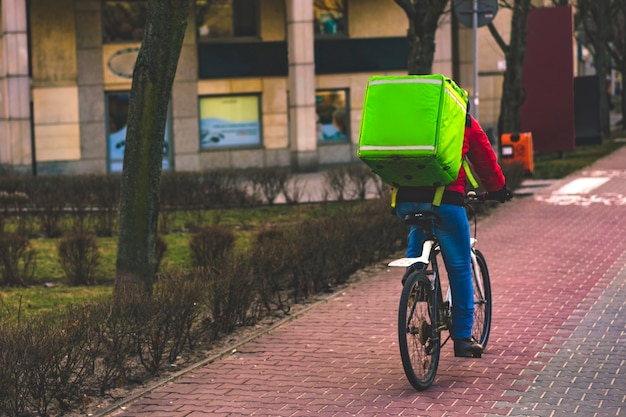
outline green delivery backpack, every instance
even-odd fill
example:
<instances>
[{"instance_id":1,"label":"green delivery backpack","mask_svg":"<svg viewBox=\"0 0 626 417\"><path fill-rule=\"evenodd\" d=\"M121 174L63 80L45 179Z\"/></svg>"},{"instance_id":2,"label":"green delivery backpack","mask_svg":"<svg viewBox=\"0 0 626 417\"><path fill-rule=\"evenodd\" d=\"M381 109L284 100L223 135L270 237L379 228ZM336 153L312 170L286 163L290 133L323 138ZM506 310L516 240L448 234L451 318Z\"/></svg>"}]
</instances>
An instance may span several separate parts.
<instances>
[{"instance_id":1,"label":"green delivery backpack","mask_svg":"<svg viewBox=\"0 0 626 417\"><path fill-rule=\"evenodd\" d=\"M463 160L462 153L468 105L468 94L451 79L439 74L434 75L404 76L374 76L369 79L365 94L358 148L358 157L388 184L396 188L400 186L431 186L440 188L439 194L443 193L443 187L456 180Z\"/></svg>"}]
</instances>

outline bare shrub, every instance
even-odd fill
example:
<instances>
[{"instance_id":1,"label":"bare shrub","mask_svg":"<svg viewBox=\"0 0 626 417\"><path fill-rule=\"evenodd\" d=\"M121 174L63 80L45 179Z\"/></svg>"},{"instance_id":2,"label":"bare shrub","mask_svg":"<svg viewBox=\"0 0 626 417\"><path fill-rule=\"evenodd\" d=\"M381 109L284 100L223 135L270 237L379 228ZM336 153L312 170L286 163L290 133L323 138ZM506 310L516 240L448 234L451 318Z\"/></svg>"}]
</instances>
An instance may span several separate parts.
<instances>
[{"instance_id":1,"label":"bare shrub","mask_svg":"<svg viewBox=\"0 0 626 417\"><path fill-rule=\"evenodd\" d=\"M375 188L376 194L379 198L388 197L391 193L391 187L383 181L381 177L374 173L375 172L370 171L370 175L371 181Z\"/></svg>"},{"instance_id":2,"label":"bare shrub","mask_svg":"<svg viewBox=\"0 0 626 417\"><path fill-rule=\"evenodd\" d=\"M65 274L65 278L68 284L73 286L86 285L93 285L96 281L96 271L100 261L100 255L96 238L93 234L85 233L76 233L62 238L58 245L59 262Z\"/></svg>"},{"instance_id":3,"label":"bare shrub","mask_svg":"<svg viewBox=\"0 0 626 417\"><path fill-rule=\"evenodd\" d=\"M62 197L64 198L70 213L69 220L71 224L72 231L76 233L86 232L88 216L89 212L92 207L92 195L93 191L91 181L88 176L81 175L77 176L68 176L63 178L63 181L66 182L66 189L69 191Z\"/></svg>"},{"instance_id":4,"label":"bare shrub","mask_svg":"<svg viewBox=\"0 0 626 417\"><path fill-rule=\"evenodd\" d=\"M41 230L45 237L51 238L58 237L62 234L61 223L61 219L64 213L65 201L60 197L68 193L67 182L60 176L48 176L46 177L33 177L25 181L25 191L29 197L33 205L33 209L39 218Z\"/></svg>"},{"instance_id":5,"label":"bare shrub","mask_svg":"<svg viewBox=\"0 0 626 417\"><path fill-rule=\"evenodd\" d=\"M338 167L334 168L330 168L324 172L324 180L327 187L328 196L329 196L331 200L342 201L345 199L345 195L347 191L348 181L345 167Z\"/></svg>"},{"instance_id":6,"label":"bare shrub","mask_svg":"<svg viewBox=\"0 0 626 417\"><path fill-rule=\"evenodd\" d=\"M172 270L163 275L155 288L153 296L155 302L165 317L165 323L160 323L161 327L170 327L169 334L170 343L167 349L169 363L175 363L184 348L193 349L200 338L203 331L200 318L203 314L202 305L207 296L208 283L196 275L188 271Z\"/></svg>"},{"instance_id":7,"label":"bare shrub","mask_svg":"<svg viewBox=\"0 0 626 417\"><path fill-rule=\"evenodd\" d=\"M140 308L133 309L136 315L137 329L133 334L136 344L139 361L147 371L154 375L161 371L166 361L170 364L175 363L182 351L187 347L191 348L199 338L203 330L199 318L202 312L203 301L207 295L208 282L187 272L179 271L170 271L162 276L155 288L151 299L143 301Z\"/></svg>"},{"instance_id":8,"label":"bare shrub","mask_svg":"<svg viewBox=\"0 0 626 417\"><path fill-rule=\"evenodd\" d=\"M71 404L81 398L84 384L93 369L93 359L89 335L92 323L89 319L89 308L68 308L62 315L46 315L38 317L29 321L24 330L28 334L29 340L24 350L24 354L28 362L29 396L29 404L42 416L49 415L49 410L52 405L63 411L71 410Z\"/></svg>"},{"instance_id":9,"label":"bare shrub","mask_svg":"<svg viewBox=\"0 0 626 417\"><path fill-rule=\"evenodd\" d=\"M120 192L121 176L118 174L107 174L109 175L90 176L91 182L94 192L93 197L94 211L92 212L95 217L95 228L97 236L113 236L116 230L117 222L117 214L120 198Z\"/></svg>"},{"instance_id":10,"label":"bare shrub","mask_svg":"<svg viewBox=\"0 0 626 417\"><path fill-rule=\"evenodd\" d=\"M242 256L232 255L227 265L220 269L204 270L205 278L209 282L207 304L212 316L212 336L216 337L220 334L226 334L231 332L239 325L248 325L255 316L256 307L254 303L255 299L255 288L253 282L253 274L249 259Z\"/></svg>"},{"instance_id":11,"label":"bare shrub","mask_svg":"<svg viewBox=\"0 0 626 417\"><path fill-rule=\"evenodd\" d=\"M276 199L285 188L291 176L291 172L287 169L283 168L274 168L270 169L260 169L249 171L247 175L248 180L252 183L253 195L256 195L258 189L262 196L269 205L273 205Z\"/></svg>"},{"instance_id":12,"label":"bare shrub","mask_svg":"<svg viewBox=\"0 0 626 417\"><path fill-rule=\"evenodd\" d=\"M14 232L18 234L27 235L30 230L32 216L29 214L30 201L27 195L20 191L0 191L0 234L9 233L9 223L12 219L15 225ZM0 184L1 188L4 184Z\"/></svg>"},{"instance_id":13,"label":"bare shrub","mask_svg":"<svg viewBox=\"0 0 626 417\"><path fill-rule=\"evenodd\" d=\"M250 196L246 188L246 182L245 177L240 171L232 170L222 170L218 171L205 171L198 177L201 182L200 186L203 193L204 208L224 208L250 206L256 205L258 203L255 198Z\"/></svg>"},{"instance_id":14,"label":"bare shrub","mask_svg":"<svg viewBox=\"0 0 626 417\"><path fill-rule=\"evenodd\" d=\"M297 204L302 201L303 191L301 183L300 177L292 175L284 185L281 192L284 197L287 204Z\"/></svg>"},{"instance_id":15,"label":"bare shrub","mask_svg":"<svg viewBox=\"0 0 626 417\"><path fill-rule=\"evenodd\" d=\"M372 176L372 172L370 168L365 165L346 166L346 173L349 185L348 187L351 197L363 200L366 198L368 190L368 184L370 183Z\"/></svg>"},{"instance_id":16,"label":"bare shrub","mask_svg":"<svg viewBox=\"0 0 626 417\"><path fill-rule=\"evenodd\" d=\"M289 270L288 266L289 258L289 252L284 242L285 232L281 229L274 227L267 227L258 233L253 247L251 256L255 280L260 303L265 307L267 313L271 313L273 308L277 308L285 312L289 312L289 304L283 298L283 292L288 288Z\"/></svg>"},{"instance_id":17,"label":"bare shrub","mask_svg":"<svg viewBox=\"0 0 626 417\"><path fill-rule=\"evenodd\" d=\"M29 241L26 237L14 234L6 234L0 236L0 273L3 285L8 286L22 286L31 282L34 275L36 264L36 254Z\"/></svg>"},{"instance_id":18,"label":"bare shrub","mask_svg":"<svg viewBox=\"0 0 626 417\"><path fill-rule=\"evenodd\" d=\"M325 226L316 219L310 219L298 225L288 233L285 240L286 244L290 251L291 255L289 264L291 281L290 288L293 293L293 298L296 303L314 293L319 286L318 282L324 279L327 272L325 269L325 256L328 249L325 242L322 237L322 231Z\"/></svg>"},{"instance_id":19,"label":"bare shrub","mask_svg":"<svg viewBox=\"0 0 626 417\"><path fill-rule=\"evenodd\" d=\"M235 238L234 232L230 228L217 224L200 228L197 232L192 235L189 245L190 249L191 262L194 267L216 267L220 265L226 255L230 253L234 248Z\"/></svg>"},{"instance_id":20,"label":"bare shrub","mask_svg":"<svg viewBox=\"0 0 626 417\"><path fill-rule=\"evenodd\" d=\"M111 300L99 306L92 316L99 323L96 329L97 335L93 348L96 359L94 365L94 373L99 389L99 394L103 395L109 389L126 385L130 376L131 361L136 351L134 336L137 326L133 316L127 315L124 308L114 307Z\"/></svg>"},{"instance_id":21,"label":"bare shrub","mask_svg":"<svg viewBox=\"0 0 626 417\"><path fill-rule=\"evenodd\" d=\"M62 314L55 313L35 316L23 321L15 321L0 328L0 410L11 416L34 415L46 416L51 415L51 408L57 413L70 410L77 400L81 399L87 381L93 369L93 357L90 336L93 322L89 320L88 307L78 307L65 309Z\"/></svg>"},{"instance_id":22,"label":"bare shrub","mask_svg":"<svg viewBox=\"0 0 626 417\"><path fill-rule=\"evenodd\" d=\"M25 339L26 335L19 326L14 323L8 324L4 322L0 322L0 414L10 416L21 416L25 414L27 404L29 385L30 383L27 372L28 368L28 361L23 353L22 349L28 345L28 339Z\"/></svg>"},{"instance_id":23,"label":"bare shrub","mask_svg":"<svg viewBox=\"0 0 626 417\"><path fill-rule=\"evenodd\" d=\"M158 373L161 367L167 345L170 339L170 335L172 328L166 312L158 306L153 298L144 301L133 310L136 326L132 334L136 347L136 352L140 362L148 372L154 375Z\"/></svg>"}]
</instances>

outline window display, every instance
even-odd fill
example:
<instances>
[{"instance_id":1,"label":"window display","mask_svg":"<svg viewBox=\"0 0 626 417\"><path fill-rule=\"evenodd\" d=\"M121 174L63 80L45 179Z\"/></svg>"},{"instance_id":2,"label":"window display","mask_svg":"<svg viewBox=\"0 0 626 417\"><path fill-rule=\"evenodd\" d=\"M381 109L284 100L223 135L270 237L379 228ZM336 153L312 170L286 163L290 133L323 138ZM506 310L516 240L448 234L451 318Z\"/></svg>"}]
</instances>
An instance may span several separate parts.
<instances>
[{"instance_id":1,"label":"window display","mask_svg":"<svg viewBox=\"0 0 626 417\"><path fill-rule=\"evenodd\" d=\"M347 106L348 90L318 90L316 93L317 133L317 140L322 142L327 141L344 140L348 140L349 125L349 114Z\"/></svg>"},{"instance_id":2,"label":"window display","mask_svg":"<svg viewBox=\"0 0 626 417\"><path fill-rule=\"evenodd\" d=\"M258 95L240 95L238 96L221 96L201 97L199 101L200 133L200 149L246 146L261 146L260 117L260 99Z\"/></svg>"},{"instance_id":3,"label":"window display","mask_svg":"<svg viewBox=\"0 0 626 417\"><path fill-rule=\"evenodd\" d=\"M332 36L335 35L347 35L346 22L346 0L314 0L314 10L315 22L314 26L316 35Z\"/></svg>"}]
</instances>

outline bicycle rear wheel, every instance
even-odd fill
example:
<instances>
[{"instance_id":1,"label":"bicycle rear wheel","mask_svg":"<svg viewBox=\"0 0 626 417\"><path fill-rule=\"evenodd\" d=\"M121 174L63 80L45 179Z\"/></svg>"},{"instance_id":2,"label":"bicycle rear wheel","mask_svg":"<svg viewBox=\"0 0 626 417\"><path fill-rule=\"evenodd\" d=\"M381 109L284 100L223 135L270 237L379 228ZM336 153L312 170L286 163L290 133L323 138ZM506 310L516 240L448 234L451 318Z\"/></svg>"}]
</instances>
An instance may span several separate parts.
<instances>
[{"instance_id":1,"label":"bicycle rear wheel","mask_svg":"<svg viewBox=\"0 0 626 417\"><path fill-rule=\"evenodd\" d=\"M418 271L410 274L405 283L400 300L398 320L398 331L400 351L403 366L406 377L415 389L421 391L427 389L433 382L436 375L440 354L440 331L438 327L438 314L436 303L436 297L430 286L430 280L424 272Z\"/></svg>"},{"instance_id":2,"label":"bicycle rear wheel","mask_svg":"<svg viewBox=\"0 0 626 417\"><path fill-rule=\"evenodd\" d=\"M492 300L490 279L486 262L484 256L479 250L475 250L476 258L479 271L479 275L473 271L474 295L474 322L472 332L472 336L485 348L489 338L492 315Z\"/></svg>"}]
</instances>

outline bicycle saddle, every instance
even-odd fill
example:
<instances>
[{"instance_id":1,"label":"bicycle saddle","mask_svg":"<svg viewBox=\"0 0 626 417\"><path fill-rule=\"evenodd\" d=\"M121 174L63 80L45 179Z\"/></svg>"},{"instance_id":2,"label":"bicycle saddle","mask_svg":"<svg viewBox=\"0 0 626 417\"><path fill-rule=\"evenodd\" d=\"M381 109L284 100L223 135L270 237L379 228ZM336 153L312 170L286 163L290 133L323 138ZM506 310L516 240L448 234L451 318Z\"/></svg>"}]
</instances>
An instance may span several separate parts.
<instances>
[{"instance_id":1,"label":"bicycle saddle","mask_svg":"<svg viewBox=\"0 0 626 417\"><path fill-rule=\"evenodd\" d=\"M433 211L424 211L418 212L410 213L404 216L403 220L405 224L410 225L426 225L439 222L440 218L439 214Z\"/></svg>"}]
</instances>

